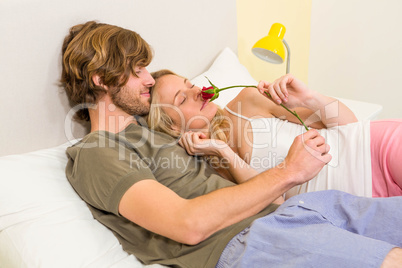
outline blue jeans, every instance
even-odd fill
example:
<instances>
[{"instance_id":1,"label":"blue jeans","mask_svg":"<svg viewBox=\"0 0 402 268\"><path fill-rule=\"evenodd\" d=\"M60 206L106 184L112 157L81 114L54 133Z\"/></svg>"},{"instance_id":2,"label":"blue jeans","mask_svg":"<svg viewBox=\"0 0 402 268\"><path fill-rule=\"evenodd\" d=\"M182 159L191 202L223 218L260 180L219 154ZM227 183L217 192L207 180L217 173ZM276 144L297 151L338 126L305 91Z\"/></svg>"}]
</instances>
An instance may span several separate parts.
<instances>
[{"instance_id":1,"label":"blue jeans","mask_svg":"<svg viewBox=\"0 0 402 268\"><path fill-rule=\"evenodd\" d=\"M303 194L295 196L284 203L274 212L262 218L255 220L251 226L240 233L229 242L222 254L216 267L242 267L246 268L253 267L349 267L379 267L388 253L393 247L402 247L402 197L382 198L371 198L357 197L343 192L330 190Z\"/></svg>"}]
</instances>

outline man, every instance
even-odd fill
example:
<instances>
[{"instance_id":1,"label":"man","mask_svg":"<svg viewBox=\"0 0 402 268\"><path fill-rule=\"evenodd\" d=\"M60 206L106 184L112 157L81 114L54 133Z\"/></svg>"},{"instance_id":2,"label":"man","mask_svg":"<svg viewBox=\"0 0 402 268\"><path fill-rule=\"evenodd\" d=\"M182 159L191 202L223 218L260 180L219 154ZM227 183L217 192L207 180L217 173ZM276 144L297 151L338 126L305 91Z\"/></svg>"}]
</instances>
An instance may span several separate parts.
<instances>
[{"instance_id":1,"label":"man","mask_svg":"<svg viewBox=\"0 0 402 268\"><path fill-rule=\"evenodd\" d=\"M389 199L373 204L367 200L331 191L304 195L289 201L273 213L278 207L271 203L292 187L305 182L314 177L331 158L324 140L316 131L312 130L296 138L281 168L277 167L260 174L241 184L236 185L222 178L211 168L197 158L189 156L172 138L164 134L150 131L144 126L144 120L138 116L147 114L150 104L149 89L155 82L146 69L152 58L151 48L137 33L119 27L93 22L83 24L72 27L63 44L63 68L61 81L72 103L79 105L78 118L91 121L91 132L79 143L67 150L69 161L66 170L67 177L77 192L87 203L95 218L112 230L126 251L133 254L146 264L157 263L179 267L224 267L230 265L241 267L248 265L256 267L260 263L284 263L293 261L287 254L294 256L299 266L305 264L315 265L323 261L335 267L347 259L346 265L353 267L370 264L379 266L385 258L384 264L401 261L400 236L366 232L376 230L379 224L389 224L396 227L398 215L390 214L386 221L368 226L357 220L350 228L368 237L347 232L343 224L349 220L331 208L334 204L347 199L349 203L365 207L367 211L378 213L373 207L378 206L395 210L396 203L401 202L401 198ZM278 247L271 247L259 242L260 238L267 242L277 241ZM324 215L313 211L311 205L317 205ZM335 244L328 243L327 239L341 239ZM304 241L309 235L315 235L313 240ZM262 255L256 254L264 247L266 252ZM367 215L358 215L359 219L367 219ZM297 224L299 229L291 229L292 224ZM241 172L233 176L249 176ZM356 244L360 247L355 254ZM300 247L299 241L306 242ZM301 255L309 255L304 260ZM268 236L279 234L276 238ZM352 240L345 242L346 237Z\"/></svg>"}]
</instances>

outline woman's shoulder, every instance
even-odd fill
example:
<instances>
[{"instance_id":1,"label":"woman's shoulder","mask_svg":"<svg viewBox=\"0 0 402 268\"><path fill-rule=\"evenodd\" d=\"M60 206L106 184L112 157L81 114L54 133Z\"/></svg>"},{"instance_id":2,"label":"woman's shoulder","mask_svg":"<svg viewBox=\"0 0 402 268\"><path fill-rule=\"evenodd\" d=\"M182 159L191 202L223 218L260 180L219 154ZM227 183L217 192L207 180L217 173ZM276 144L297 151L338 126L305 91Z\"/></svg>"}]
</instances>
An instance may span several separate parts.
<instances>
[{"instance_id":1,"label":"woman's shoulder","mask_svg":"<svg viewBox=\"0 0 402 268\"><path fill-rule=\"evenodd\" d=\"M275 104L271 101L263 96L259 93L258 89L251 87L247 87L242 90L234 99L227 104L227 107L231 110L235 112L243 115L250 118L257 117L255 116L262 117L274 117L272 113L272 109L274 108Z\"/></svg>"}]
</instances>

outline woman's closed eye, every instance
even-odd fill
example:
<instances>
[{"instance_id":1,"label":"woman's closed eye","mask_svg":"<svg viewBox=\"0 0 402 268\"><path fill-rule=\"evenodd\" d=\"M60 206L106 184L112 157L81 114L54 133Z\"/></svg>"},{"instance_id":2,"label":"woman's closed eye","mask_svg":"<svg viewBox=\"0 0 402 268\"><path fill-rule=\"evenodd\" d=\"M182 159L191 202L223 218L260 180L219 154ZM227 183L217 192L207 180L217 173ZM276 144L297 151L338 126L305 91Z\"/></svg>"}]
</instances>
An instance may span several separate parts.
<instances>
[{"instance_id":1,"label":"woman's closed eye","mask_svg":"<svg viewBox=\"0 0 402 268\"><path fill-rule=\"evenodd\" d=\"M187 97L185 93L183 91L179 90L176 94L175 98L174 103L175 104L178 106L182 105L185 101L186 101Z\"/></svg>"},{"instance_id":2,"label":"woman's closed eye","mask_svg":"<svg viewBox=\"0 0 402 268\"><path fill-rule=\"evenodd\" d=\"M188 91L186 90L191 89L195 87L195 84L190 84L188 80L185 80L185 82L187 85L187 89L183 90L179 90L176 94L176 95L178 99L178 104L179 106L183 104L187 99L187 97L185 91Z\"/></svg>"},{"instance_id":3,"label":"woman's closed eye","mask_svg":"<svg viewBox=\"0 0 402 268\"><path fill-rule=\"evenodd\" d=\"M179 105L181 105L185 102L187 98L183 96L182 96L179 101Z\"/></svg>"}]
</instances>

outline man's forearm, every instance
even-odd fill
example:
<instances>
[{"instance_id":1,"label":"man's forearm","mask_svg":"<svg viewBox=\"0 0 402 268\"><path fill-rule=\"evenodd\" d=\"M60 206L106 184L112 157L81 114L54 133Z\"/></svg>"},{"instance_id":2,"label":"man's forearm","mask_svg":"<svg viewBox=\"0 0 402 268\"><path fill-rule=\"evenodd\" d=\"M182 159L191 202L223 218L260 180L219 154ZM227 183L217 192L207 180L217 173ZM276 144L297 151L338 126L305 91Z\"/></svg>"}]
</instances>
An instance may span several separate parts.
<instances>
[{"instance_id":1,"label":"man's forearm","mask_svg":"<svg viewBox=\"0 0 402 268\"><path fill-rule=\"evenodd\" d=\"M190 244L197 244L219 230L258 213L276 199L295 185L301 184L316 176L323 166L331 160L325 141L316 130L311 130L297 137L292 145L286 158L280 167L276 167L266 171L238 185L219 189L192 199L184 199L167 187L152 179L137 182L124 194L119 205L119 212L126 218L151 231L179 242Z\"/></svg>"},{"instance_id":2,"label":"man's forearm","mask_svg":"<svg viewBox=\"0 0 402 268\"><path fill-rule=\"evenodd\" d=\"M188 217L194 220L193 226L197 233L195 241L198 242L202 241L217 231L251 216L255 215L279 197L285 192L295 185L290 175L284 170L276 167L258 175L242 184L217 190L208 194L188 201L187 205Z\"/></svg>"},{"instance_id":3,"label":"man's forearm","mask_svg":"<svg viewBox=\"0 0 402 268\"><path fill-rule=\"evenodd\" d=\"M319 134L316 130L308 130L310 131L296 137L285 160L280 166L275 167L260 174L243 183L238 185L217 190L206 195L188 201L186 211L190 212L189 219L194 219L193 223L197 227L193 230L198 230L196 241L201 241L215 232L232 224L240 221L257 213L294 186L301 184L311 179L316 176L323 166L331 160L331 156L328 153L329 147L325 144L325 140Z\"/></svg>"}]
</instances>

